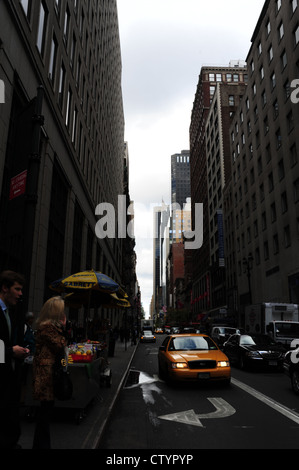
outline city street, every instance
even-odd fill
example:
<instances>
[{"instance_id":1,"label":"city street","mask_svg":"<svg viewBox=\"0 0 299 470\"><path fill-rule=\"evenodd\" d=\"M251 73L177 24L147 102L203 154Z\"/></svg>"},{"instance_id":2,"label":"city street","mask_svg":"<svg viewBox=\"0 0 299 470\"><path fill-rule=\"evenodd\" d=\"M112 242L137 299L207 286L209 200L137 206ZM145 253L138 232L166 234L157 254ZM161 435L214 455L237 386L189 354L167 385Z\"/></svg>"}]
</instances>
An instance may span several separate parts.
<instances>
[{"instance_id":1,"label":"city street","mask_svg":"<svg viewBox=\"0 0 299 470\"><path fill-rule=\"evenodd\" d=\"M298 449L299 433L299 397L291 390L290 381L282 372L268 371L258 372L240 370L232 367L232 381L230 386L212 383L194 384L167 384L158 378L158 366L157 355L159 346L165 336L157 336L157 343L139 344L126 381L100 444L101 449L249 449Z\"/></svg>"}]
</instances>

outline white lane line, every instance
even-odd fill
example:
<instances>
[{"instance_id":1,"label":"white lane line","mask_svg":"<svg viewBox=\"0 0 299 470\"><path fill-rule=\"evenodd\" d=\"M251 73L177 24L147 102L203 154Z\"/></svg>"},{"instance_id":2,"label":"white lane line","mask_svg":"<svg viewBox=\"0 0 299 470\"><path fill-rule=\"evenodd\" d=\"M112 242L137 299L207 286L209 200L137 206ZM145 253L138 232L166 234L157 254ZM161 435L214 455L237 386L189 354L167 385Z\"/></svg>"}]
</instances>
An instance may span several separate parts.
<instances>
[{"instance_id":1,"label":"white lane line","mask_svg":"<svg viewBox=\"0 0 299 470\"><path fill-rule=\"evenodd\" d=\"M299 424L299 414L285 406L265 395L259 392L253 388L237 380L238 379L231 378L231 382L238 387L242 389L248 393L264 403L275 410L296 423Z\"/></svg>"}]
</instances>

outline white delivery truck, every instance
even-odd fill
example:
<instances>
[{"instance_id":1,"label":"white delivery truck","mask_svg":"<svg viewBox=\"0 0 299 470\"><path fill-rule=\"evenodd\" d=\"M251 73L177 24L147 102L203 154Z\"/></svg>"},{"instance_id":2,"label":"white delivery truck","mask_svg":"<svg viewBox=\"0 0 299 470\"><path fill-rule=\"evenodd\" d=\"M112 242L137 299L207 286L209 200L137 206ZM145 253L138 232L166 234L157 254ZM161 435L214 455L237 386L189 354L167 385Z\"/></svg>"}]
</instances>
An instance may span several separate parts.
<instances>
[{"instance_id":1,"label":"white delivery truck","mask_svg":"<svg viewBox=\"0 0 299 470\"><path fill-rule=\"evenodd\" d=\"M245 307L245 329L246 333L251 334L255 333L268 334L275 342L280 343L290 348L293 340L299 337L299 325L298 304L278 303L263 303L259 304L251 305Z\"/></svg>"},{"instance_id":2,"label":"white delivery truck","mask_svg":"<svg viewBox=\"0 0 299 470\"><path fill-rule=\"evenodd\" d=\"M151 319L142 319L141 322L141 331L149 330L153 332L154 330L153 320Z\"/></svg>"}]
</instances>

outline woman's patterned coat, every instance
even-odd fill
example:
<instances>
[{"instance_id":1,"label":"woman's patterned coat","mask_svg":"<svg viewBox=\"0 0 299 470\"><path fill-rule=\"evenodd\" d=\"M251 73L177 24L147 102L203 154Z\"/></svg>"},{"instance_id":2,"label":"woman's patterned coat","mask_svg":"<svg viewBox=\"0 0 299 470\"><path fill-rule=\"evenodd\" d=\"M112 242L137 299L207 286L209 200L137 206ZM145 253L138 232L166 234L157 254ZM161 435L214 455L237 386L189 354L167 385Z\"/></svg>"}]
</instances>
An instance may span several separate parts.
<instances>
[{"instance_id":1,"label":"woman's patterned coat","mask_svg":"<svg viewBox=\"0 0 299 470\"><path fill-rule=\"evenodd\" d=\"M66 340L63 334L63 325L59 322L48 321L41 324L37 332L36 339L36 350L33 362L33 398L40 401L54 401L53 386L53 366L57 354L63 352L66 345Z\"/></svg>"}]
</instances>

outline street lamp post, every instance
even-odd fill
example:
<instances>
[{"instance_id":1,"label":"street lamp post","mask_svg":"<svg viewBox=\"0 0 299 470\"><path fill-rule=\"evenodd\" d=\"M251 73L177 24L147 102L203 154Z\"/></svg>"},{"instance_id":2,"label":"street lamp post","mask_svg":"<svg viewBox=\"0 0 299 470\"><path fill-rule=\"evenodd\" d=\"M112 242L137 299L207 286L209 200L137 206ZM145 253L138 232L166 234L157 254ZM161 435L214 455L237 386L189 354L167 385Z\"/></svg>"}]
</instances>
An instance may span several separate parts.
<instances>
[{"instance_id":1,"label":"street lamp post","mask_svg":"<svg viewBox=\"0 0 299 470\"><path fill-rule=\"evenodd\" d=\"M253 265L253 258L252 253L249 253L248 258L244 257L243 260L244 273L248 274L247 275L248 280L249 298L249 304L252 304L252 299L251 280L251 273Z\"/></svg>"}]
</instances>

